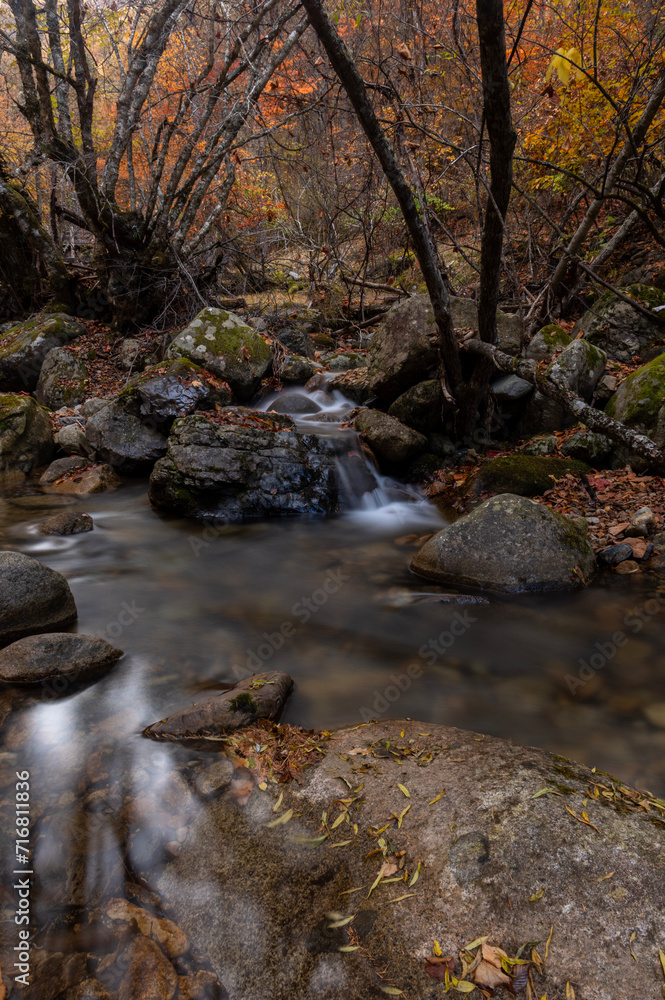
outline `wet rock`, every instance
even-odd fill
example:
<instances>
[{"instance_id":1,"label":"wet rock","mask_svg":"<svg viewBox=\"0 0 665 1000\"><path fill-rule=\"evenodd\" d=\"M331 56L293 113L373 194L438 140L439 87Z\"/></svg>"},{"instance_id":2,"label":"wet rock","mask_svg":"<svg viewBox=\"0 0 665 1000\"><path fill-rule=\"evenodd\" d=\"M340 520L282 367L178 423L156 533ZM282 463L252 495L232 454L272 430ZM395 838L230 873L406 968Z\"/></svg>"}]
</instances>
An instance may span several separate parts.
<instances>
[{"instance_id":1,"label":"wet rock","mask_svg":"<svg viewBox=\"0 0 665 1000\"><path fill-rule=\"evenodd\" d=\"M217 406L225 406L231 404L231 390L227 384L193 362L181 358L174 361L167 361L147 369L128 384L135 389L139 399L139 413L141 417L152 418L164 433L168 431L174 419L199 410L213 410Z\"/></svg>"},{"instance_id":2,"label":"wet rock","mask_svg":"<svg viewBox=\"0 0 665 1000\"><path fill-rule=\"evenodd\" d=\"M150 480L149 495L151 502L157 507L176 511L187 516L215 516L239 519L296 514L327 514L336 512L338 505L338 489L335 458L348 450L348 441L342 437L327 437L298 430L288 415L263 413L240 407L229 407L210 417L199 413L175 422L171 433L168 454L156 464Z\"/></svg>"},{"instance_id":3,"label":"wet rock","mask_svg":"<svg viewBox=\"0 0 665 1000\"><path fill-rule=\"evenodd\" d=\"M112 996L102 984L96 979L87 979L75 988L72 994L72 1000L112 1000Z\"/></svg>"},{"instance_id":4,"label":"wet rock","mask_svg":"<svg viewBox=\"0 0 665 1000\"><path fill-rule=\"evenodd\" d=\"M655 313L653 320L636 311L613 293L608 291L602 295L577 323L573 331L573 336L582 331L585 340L602 348L610 358L625 363L631 361L634 356L662 341L665 336L665 328L655 318L663 313ZM636 284L623 289L624 293L636 299L643 305L653 310L665 305L665 294L662 290L645 285Z\"/></svg>"},{"instance_id":5,"label":"wet rock","mask_svg":"<svg viewBox=\"0 0 665 1000\"><path fill-rule=\"evenodd\" d=\"M369 383L368 372L368 368L357 368L357 369L345 372L335 376L327 384L331 391L336 390L341 392L346 396L359 403L365 402L372 397L374 393Z\"/></svg>"},{"instance_id":6,"label":"wet rock","mask_svg":"<svg viewBox=\"0 0 665 1000\"><path fill-rule=\"evenodd\" d=\"M530 455L523 453L487 460L467 483L465 488L468 492L477 494L487 492L499 494L510 493L522 496L535 496L543 493L554 485L554 481L569 473L578 474L589 471L585 464L574 460L540 455Z\"/></svg>"},{"instance_id":7,"label":"wet rock","mask_svg":"<svg viewBox=\"0 0 665 1000\"><path fill-rule=\"evenodd\" d=\"M184 357L206 368L216 376L228 383L236 396L242 401L248 400L258 390L262 378L266 376L272 365L272 351L264 339L251 327L235 314L216 308L205 308L174 340L166 352L169 359Z\"/></svg>"},{"instance_id":8,"label":"wet rock","mask_svg":"<svg viewBox=\"0 0 665 1000\"><path fill-rule=\"evenodd\" d=\"M123 340L118 353L118 361L121 367L127 371L136 371L141 370L144 364L144 360L141 356L142 342L133 338L127 338Z\"/></svg>"},{"instance_id":9,"label":"wet rock","mask_svg":"<svg viewBox=\"0 0 665 1000\"><path fill-rule=\"evenodd\" d=\"M143 423L138 412L139 404L133 389L120 394L112 399L87 421L85 435L88 448L99 458L124 474L140 474L148 472L159 458L165 454L167 447L167 436L153 423Z\"/></svg>"},{"instance_id":10,"label":"wet rock","mask_svg":"<svg viewBox=\"0 0 665 1000\"><path fill-rule=\"evenodd\" d=\"M94 526L92 517L86 513L69 511L65 511L54 515L46 519L39 524L39 531L43 534L69 535L92 531Z\"/></svg>"},{"instance_id":11,"label":"wet rock","mask_svg":"<svg viewBox=\"0 0 665 1000\"><path fill-rule=\"evenodd\" d=\"M345 353L335 354L336 353L322 356L322 363L332 372L341 372L366 367L366 359L364 354L354 353Z\"/></svg>"},{"instance_id":12,"label":"wet rock","mask_svg":"<svg viewBox=\"0 0 665 1000\"><path fill-rule=\"evenodd\" d=\"M127 964L127 970L121 982L118 992L118 1000L173 1000L177 986L177 975L172 965L158 946L149 938L139 934L129 944L123 955L123 959Z\"/></svg>"},{"instance_id":13,"label":"wet rock","mask_svg":"<svg viewBox=\"0 0 665 1000\"><path fill-rule=\"evenodd\" d=\"M67 582L63 576L32 558L21 553L4 551L0 553L0 645L6 645L22 637L53 630L69 625L75 620L77 615L75 603Z\"/></svg>"},{"instance_id":14,"label":"wet rock","mask_svg":"<svg viewBox=\"0 0 665 1000\"><path fill-rule=\"evenodd\" d=\"M398 420L380 411L368 409L360 412L356 418L355 427L362 434L372 450L382 462L392 465L402 464L427 448L427 437L404 425Z\"/></svg>"},{"instance_id":15,"label":"wet rock","mask_svg":"<svg viewBox=\"0 0 665 1000\"><path fill-rule=\"evenodd\" d=\"M81 416L86 419L92 416L107 405L109 399L102 397L95 397L85 401L81 406L79 411Z\"/></svg>"},{"instance_id":16,"label":"wet rock","mask_svg":"<svg viewBox=\"0 0 665 1000\"><path fill-rule=\"evenodd\" d=\"M603 566L615 566L624 561L633 557L633 552L631 546L627 544L616 544L605 548L599 551L596 557L599 564Z\"/></svg>"},{"instance_id":17,"label":"wet rock","mask_svg":"<svg viewBox=\"0 0 665 1000\"><path fill-rule=\"evenodd\" d=\"M603 435L587 430L578 430L562 446L561 451L565 456L580 460L590 466L598 468L604 466L613 456L615 449L615 443Z\"/></svg>"},{"instance_id":18,"label":"wet rock","mask_svg":"<svg viewBox=\"0 0 665 1000\"><path fill-rule=\"evenodd\" d=\"M158 874L158 890L232 997L264 997L266 981L272 998L332 997L374 1000L386 995L370 965L337 950L350 942L345 928L331 928L331 912L354 917L351 925L360 943L393 986L420 1000L437 1000L444 988L424 970L435 937L445 954L454 956L459 976L459 949L482 935L512 957L525 942L552 940L534 996L565 997L568 982L584 1000L618 1000L617 982L634 982L636 965L625 943L631 938L640 971L639 998L657 996L663 982L656 949L665 936L665 890L659 866L663 848L663 826L644 818L641 794L597 772L537 749L521 747L496 738L408 720L394 720L337 731L323 746L319 764L304 771L301 783L284 784L281 811L294 810L288 823L270 829L276 793L254 791L244 811L222 797L208 802L179 857ZM352 822L358 823L358 834L345 822L344 848L300 843L321 833L321 814L344 815L339 801L359 786L358 762L365 766L361 802L352 804ZM387 818L411 806L389 829L388 862L405 865L390 878L406 873L406 886L384 880L367 895L385 859L379 854L366 858ZM577 820L585 812L598 831ZM408 800L398 788L398 782L411 792ZM418 881L408 885L422 860ZM601 784L597 798L587 793ZM421 767L424 754L434 759Z\"/></svg>"},{"instance_id":19,"label":"wet rock","mask_svg":"<svg viewBox=\"0 0 665 1000\"><path fill-rule=\"evenodd\" d=\"M270 411L282 414L311 414L320 412L321 408L314 400L307 396L299 393L290 392L286 392L279 395L270 405Z\"/></svg>"},{"instance_id":20,"label":"wet rock","mask_svg":"<svg viewBox=\"0 0 665 1000\"><path fill-rule=\"evenodd\" d=\"M634 559L628 559L619 563L615 568L615 572L620 575L629 575L641 572L640 568Z\"/></svg>"},{"instance_id":21,"label":"wet rock","mask_svg":"<svg viewBox=\"0 0 665 1000\"><path fill-rule=\"evenodd\" d=\"M198 794L207 797L214 795L223 790L229 785L233 777L234 771L234 767L230 759L226 757L222 757L208 766L197 776L196 783L196 790Z\"/></svg>"},{"instance_id":22,"label":"wet rock","mask_svg":"<svg viewBox=\"0 0 665 1000\"><path fill-rule=\"evenodd\" d=\"M198 970L194 975L178 977L178 1000L227 1000L228 994L215 975L204 970Z\"/></svg>"},{"instance_id":23,"label":"wet rock","mask_svg":"<svg viewBox=\"0 0 665 1000\"><path fill-rule=\"evenodd\" d=\"M491 387L495 397L498 402L512 402L523 398L533 392L534 388L533 384L515 375L507 375L493 382Z\"/></svg>"},{"instance_id":24,"label":"wet rock","mask_svg":"<svg viewBox=\"0 0 665 1000\"><path fill-rule=\"evenodd\" d=\"M186 953L189 949L189 943L186 935L170 919L155 916L143 908L121 898L112 898L104 908L103 921L108 926L117 928L122 925L130 926L134 921L140 933L154 942L170 959L174 959Z\"/></svg>"},{"instance_id":25,"label":"wet rock","mask_svg":"<svg viewBox=\"0 0 665 1000\"><path fill-rule=\"evenodd\" d=\"M55 481L74 469L84 467L86 463L82 456L73 456L57 459L51 463L41 477L39 481L41 485L48 485Z\"/></svg>"},{"instance_id":26,"label":"wet rock","mask_svg":"<svg viewBox=\"0 0 665 1000\"><path fill-rule=\"evenodd\" d=\"M108 491L116 488L122 483L110 465L101 464L88 467L81 470L74 469L46 487L48 492L70 495L89 495Z\"/></svg>"},{"instance_id":27,"label":"wet rock","mask_svg":"<svg viewBox=\"0 0 665 1000\"><path fill-rule=\"evenodd\" d=\"M49 461L53 452L53 442L50 421L47 412L32 399L26 396L7 394L0 396L0 474L19 472L26 473Z\"/></svg>"},{"instance_id":28,"label":"wet rock","mask_svg":"<svg viewBox=\"0 0 665 1000\"><path fill-rule=\"evenodd\" d=\"M570 335L561 327L556 324L549 324L536 333L528 345L525 353L527 358L539 361L551 359L557 351L567 347L572 341Z\"/></svg>"},{"instance_id":29,"label":"wet rock","mask_svg":"<svg viewBox=\"0 0 665 1000\"><path fill-rule=\"evenodd\" d=\"M57 678L84 680L109 668L122 656L122 652L100 638L78 634L50 632L42 635L33 635L17 640L0 651L0 680L9 683L32 684Z\"/></svg>"},{"instance_id":30,"label":"wet rock","mask_svg":"<svg viewBox=\"0 0 665 1000\"><path fill-rule=\"evenodd\" d=\"M432 379L419 383L407 390L394 401L388 410L388 414L398 420L403 424L421 433L426 434L441 424L442 420L444 402L439 379Z\"/></svg>"},{"instance_id":31,"label":"wet rock","mask_svg":"<svg viewBox=\"0 0 665 1000\"><path fill-rule=\"evenodd\" d=\"M649 507L642 507L631 518L629 527L625 530L624 534L628 537L649 537L655 533L659 521Z\"/></svg>"},{"instance_id":32,"label":"wet rock","mask_svg":"<svg viewBox=\"0 0 665 1000\"><path fill-rule=\"evenodd\" d=\"M0 390L7 392L15 391L32 392L37 384L44 359L53 348L63 346L86 332L84 325L68 315L62 314L52 314L25 321L6 328L0 337Z\"/></svg>"},{"instance_id":33,"label":"wet rock","mask_svg":"<svg viewBox=\"0 0 665 1000\"><path fill-rule=\"evenodd\" d=\"M322 366L306 357L296 354L291 354L285 359L280 368L279 376L283 383L292 384L305 384L319 372L323 371Z\"/></svg>"},{"instance_id":34,"label":"wet rock","mask_svg":"<svg viewBox=\"0 0 665 1000\"><path fill-rule=\"evenodd\" d=\"M84 401L89 385L89 378L86 365L82 359L66 348L57 347L49 351L43 363L35 391L36 401L52 410L74 406Z\"/></svg>"},{"instance_id":35,"label":"wet rock","mask_svg":"<svg viewBox=\"0 0 665 1000\"><path fill-rule=\"evenodd\" d=\"M286 700L293 688L293 680L286 673L270 672L256 675L250 679L240 682L232 689L189 708L145 729L144 735L157 739L189 740L232 731L247 725L259 718L278 719Z\"/></svg>"},{"instance_id":36,"label":"wet rock","mask_svg":"<svg viewBox=\"0 0 665 1000\"><path fill-rule=\"evenodd\" d=\"M69 455L91 457L94 453L94 448L88 440L86 436L86 431L82 423L76 423L67 425L60 428L55 435L55 442L62 451Z\"/></svg>"},{"instance_id":37,"label":"wet rock","mask_svg":"<svg viewBox=\"0 0 665 1000\"><path fill-rule=\"evenodd\" d=\"M606 407L606 413L637 431L648 435L662 448L665 442L665 353L636 370L625 379Z\"/></svg>"},{"instance_id":38,"label":"wet rock","mask_svg":"<svg viewBox=\"0 0 665 1000\"><path fill-rule=\"evenodd\" d=\"M573 590L587 584L593 576L595 565L594 555L585 533L567 518L521 496L502 494L483 503L473 511L440 531L419 550L411 564L413 571L428 579L459 586L514 593L533 591Z\"/></svg>"},{"instance_id":39,"label":"wet rock","mask_svg":"<svg viewBox=\"0 0 665 1000\"><path fill-rule=\"evenodd\" d=\"M291 352L309 359L313 359L315 354L315 346L307 330L297 326L291 326L275 331L276 337L284 347Z\"/></svg>"}]
</instances>

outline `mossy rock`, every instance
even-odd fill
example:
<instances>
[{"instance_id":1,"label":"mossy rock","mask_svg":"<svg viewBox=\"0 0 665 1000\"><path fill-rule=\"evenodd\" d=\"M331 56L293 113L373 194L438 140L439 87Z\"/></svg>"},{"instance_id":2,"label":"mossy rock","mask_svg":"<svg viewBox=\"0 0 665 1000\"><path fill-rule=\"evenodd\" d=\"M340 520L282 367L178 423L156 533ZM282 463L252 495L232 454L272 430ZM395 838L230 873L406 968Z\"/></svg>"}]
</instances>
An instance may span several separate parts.
<instances>
[{"instance_id":1,"label":"mossy rock","mask_svg":"<svg viewBox=\"0 0 665 1000\"><path fill-rule=\"evenodd\" d=\"M52 431L48 412L33 399L27 396L6 394L0 396L0 473L11 473L16 471L27 473L51 460L53 449Z\"/></svg>"},{"instance_id":2,"label":"mossy rock","mask_svg":"<svg viewBox=\"0 0 665 1000\"><path fill-rule=\"evenodd\" d=\"M34 397L42 404L52 410L74 406L84 401L88 392L90 381L86 365L82 359L65 348L53 348L44 359Z\"/></svg>"},{"instance_id":3,"label":"mossy rock","mask_svg":"<svg viewBox=\"0 0 665 1000\"><path fill-rule=\"evenodd\" d=\"M489 460L476 472L467 486L467 491L476 495L485 492L496 494L508 493L526 497L541 495L554 486L553 477L558 479L569 473L580 474L589 471L586 464L577 460L539 455L529 455L522 453Z\"/></svg>"},{"instance_id":4,"label":"mossy rock","mask_svg":"<svg viewBox=\"0 0 665 1000\"><path fill-rule=\"evenodd\" d=\"M0 391L33 391L37 384L43 363L48 353L54 348L63 346L86 332L84 325L72 317L64 314L54 314L46 316L41 316L19 323L4 328L0 338Z\"/></svg>"},{"instance_id":5,"label":"mossy rock","mask_svg":"<svg viewBox=\"0 0 665 1000\"><path fill-rule=\"evenodd\" d=\"M537 361L551 359L556 352L568 346L571 342L571 337L564 329L556 324L548 324L535 334L528 346L526 352L526 357Z\"/></svg>"},{"instance_id":6,"label":"mossy rock","mask_svg":"<svg viewBox=\"0 0 665 1000\"><path fill-rule=\"evenodd\" d=\"M421 382L407 390L392 403L388 411L389 415L415 430L425 434L441 425L443 410L443 397L439 378Z\"/></svg>"},{"instance_id":7,"label":"mossy rock","mask_svg":"<svg viewBox=\"0 0 665 1000\"><path fill-rule=\"evenodd\" d=\"M610 358L626 363L643 351L665 341L665 326L659 321L657 312L653 319L638 312L610 291L602 295L578 322L573 330L573 336L582 331L585 340L600 346ZM653 310L665 305L665 292L658 288L640 284L633 284L621 290L646 308Z\"/></svg>"},{"instance_id":8,"label":"mossy rock","mask_svg":"<svg viewBox=\"0 0 665 1000\"><path fill-rule=\"evenodd\" d=\"M271 368L273 358L271 348L261 336L238 316L223 309L210 307L201 311L184 330L179 333L169 347L167 354L168 359L186 358L206 368L216 376L228 383L239 400L249 400L260 386L261 379L265 377Z\"/></svg>"},{"instance_id":9,"label":"mossy rock","mask_svg":"<svg viewBox=\"0 0 665 1000\"><path fill-rule=\"evenodd\" d=\"M665 354L662 354L627 377L621 385L606 407L607 414L635 430L648 435L662 448L665 444Z\"/></svg>"},{"instance_id":10,"label":"mossy rock","mask_svg":"<svg viewBox=\"0 0 665 1000\"><path fill-rule=\"evenodd\" d=\"M556 437L552 434L535 437L524 446L521 453L530 456L545 456L555 454L557 447Z\"/></svg>"}]
</instances>

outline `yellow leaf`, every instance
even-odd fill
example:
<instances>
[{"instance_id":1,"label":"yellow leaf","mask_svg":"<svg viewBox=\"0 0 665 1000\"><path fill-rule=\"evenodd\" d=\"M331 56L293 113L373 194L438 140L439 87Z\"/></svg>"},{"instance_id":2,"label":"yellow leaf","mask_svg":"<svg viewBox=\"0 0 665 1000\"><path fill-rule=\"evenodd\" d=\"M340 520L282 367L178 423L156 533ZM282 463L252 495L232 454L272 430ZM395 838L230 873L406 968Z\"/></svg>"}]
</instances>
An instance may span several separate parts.
<instances>
[{"instance_id":1,"label":"yellow leaf","mask_svg":"<svg viewBox=\"0 0 665 1000\"><path fill-rule=\"evenodd\" d=\"M474 940L465 946L463 950L470 951L478 947L487 942L489 935L485 935Z\"/></svg>"},{"instance_id":2,"label":"yellow leaf","mask_svg":"<svg viewBox=\"0 0 665 1000\"><path fill-rule=\"evenodd\" d=\"M353 915L337 920L332 923L328 924L328 929L334 929L342 927L346 925L355 919L355 913Z\"/></svg>"},{"instance_id":3,"label":"yellow leaf","mask_svg":"<svg viewBox=\"0 0 665 1000\"><path fill-rule=\"evenodd\" d=\"M550 930L546 943L545 952L545 960L547 960L549 954L550 944L552 939L553 931L553 925L552 923Z\"/></svg>"},{"instance_id":4,"label":"yellow leaf","mask_svg":"<svg viewBox=\"0 0 665 1000\"><path fill-rule=\"evenodd\" d=\"M458 981L452 986L456 991L464 994L468 994L474 991L476 988L475 984L467 981Z\"/></svg>"},{"instance_id":5,"label":"yellow leaf","mask_svg":"<svg viewBox=\"0 0 665 1000\"><path fill-rule=\"evenodd\" d=\"M637 932L633 931L630 936L629 943L629 949L631 956L636 963L637 961L637 956L636 956L632 946L632 942L634 941L637 936Z\"/></svg>"},{"instance_id":6,"label":"yellow leaf","mask_svg":"<svg viewBox=\"0 0 665 1000\"><path fill-rule=\"evenodd\" d=\"M434 804L440 800L445 794L445 788L443 791L438 794L435 798L428 803L430 805Z\"/></svg>"},{"instance_id":7,"label":"yellow leaf","mask_svg":"<svg viewBox=\"0 0 665 1000\"><path fill-rule=\"evenodd\" d=\"M566 984L566 1000L575 1000L575 992L573 986L568 981Z\"/></svg>"},{"instance_id":8,"label":"yellow leaf","mask_svg":"<svg viewBox=\"0 0 665 1000\"><path fill-rule=\"evenodd\" d=\"M408 789L402 784L398 782L398 787L407 798L410 798L410 793Z\"/></svg>"},{"instance_id":9,"label":"yellow leaf","mask_svg":"<svg viewBox=\"0 0 665 1000\"><path fill-rule=\"evenodd\" d=\"M332 830L336 829L344 820L345 816L348 815L344 809L332 824L330 828Z\"/></svg>"},{"instance_id":10,"label":"yellow leaf","mask_svg":"<svg viewBox=\"0 0 665 1000\"><path fill-rule=\"evenodd\" d=\"M273 812L278 812L280 808L283 798L283 791L279 796L277 800L272 809Z\"/></svg>"},{"instance_id":11,"label":"yellow leaf","mask_svg":"<svg viewBox=\"0 0 665 1000\"><path fill-rule=\"evenodd\" d=\"M401 828L403 820L406 814L410 809L412 805L407 805L403 811L396 817L398 822L397 823L398 828Z\"/></svg>"},{"instance_id":12,"label":"yellow leaf","mask_svg":"<svg viewBox=\"0 0 665 1000\"><path fill-rule=\"evenodd\" d=\"M417 868L410 881L409 884L410 887L414 885L418 879L421 867L421 862L419 862Z\"/></svg>"},{"instance_id":13,"label":"yellow leaf","mask_svg":"<svg viewBox=\"0 0 665 1000\"><path fill-rule=\"evenodd\" d=\"M435 939L433 943L433 952L436 957L442 957L443 953L439 942Z\"/></svg>"},{"instance_id":14,"label":"yellow leaf","mask_svg":"<svg viewBox=\"0 0 665 1000\"><path fill-rule=\"evenodd\" d=\"M358 950L359 946L342 946L337 949L340 952L353 952L356 950Z\"/></svg>"},{"instance_id":15,"label":"yellow leaf","mask_svg":"<svg viewBox=\"0 0 665 1000\"><path fill-rule=\"evenodd\" d=\"M284 813L274 820L267 824L266 823L266 828L275 827L287 823L291 818L293 814L293 809L289 809Z\"/></svg>"},{"instance_id":16,"label":"yellow leaf","mask_svg":"<svg viewBox=\"0 0 665 1000\"><path fill-rule=\"evenodd\" d=\"M396 996L403 995L403 991L395 987L389 986L384 986L386 987L381 987L381 991L387 995Z\"/></svg>"},{"instance_id":17,"label":"yellow leaf","mask_svg":"<svg viewBox=\"0 0 665 1000\"><path fill-rule=\"evenodd\" d=\"M659 957L664 977L665 977L665 954L662 949L659 949Z\"/></svg>"},{"instance_id":18,"label":"yellow leaf","mask_svg":"<svg viewBox=\"0 0 665 1000\"><path fill-rule=\"evenodd\" d=\"M545 892L544 887L535 893L530 897L529 901L532 902L540 900L543 896Z\"/></svg>"}]
</instances>

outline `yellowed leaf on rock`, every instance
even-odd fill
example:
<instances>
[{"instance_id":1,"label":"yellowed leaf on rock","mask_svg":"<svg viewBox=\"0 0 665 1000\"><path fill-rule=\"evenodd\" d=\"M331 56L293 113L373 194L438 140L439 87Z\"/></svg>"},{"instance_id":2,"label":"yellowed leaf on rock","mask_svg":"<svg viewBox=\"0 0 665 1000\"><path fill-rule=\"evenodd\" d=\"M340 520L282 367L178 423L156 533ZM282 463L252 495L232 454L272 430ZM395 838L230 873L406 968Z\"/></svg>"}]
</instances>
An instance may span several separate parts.
<instances>
[{"instance_id":1,"label":"yellowed leaf on rock","mask_svg":"<svg viewBox=\"0 0 665 1000\"><path fill-rule=\"evenodd\" d=\"M573 987L571 983L567 981L566 986L566 1000L575 1000L575 992Z\"/></svg>"},{"instance_id":2,"label":"yellowed leaf on rock","mask_svg":"<svg viewBox=\"0 0 665 1000\"><path fill-rule=\"evenodd\" d=\"M465 981L453 981L453 989L460 993L467 994L473 992L476 988L475 983L469 981L463 980Z\"/></svg>"},{"instance_id":3,"label":"yellowed leaf on rock","mask_svg":"<svg viewBox=\"0 0 665 1000\"><path fill-rule=\"evenodd\" d=\"M632 944L637 936L637 932L633 931L630 936L629 941L629 949L631 956L636 963L637 961L637 957L633 949Z\"/></svg>"},{"instance_id":4,"label":"yellowed leaf on rock","mask_svg":"<svg viewBox=\"0 0 665 1000\"><path fill-rule=\"evenodd\" d=\"M289 809L284 813L270 823L266 824L266 828L270 828L287 823L291 818L293 814L293 810Z\"/></svg>"},{"instance_id":5,"label":"yellowed leaf on rock","mask_svg":"<svg viewBox=\"0 0 665 1000\"><path fill-rule=\"evenodd\" d=\"M487 942L489 935L485 935L477 938L468 944L464 946L463 950L467 951L471 951Z\"/></svg>"},{"instance_id":6,"label":"yellowed leaf on rock","mask_svg":"<svg viewBox=\"0 0 665 1000\"><path fill-rule=\"evenodd\" d=\"M659 949L659 957L664 977L665 977L665 954L662 949Z\"/></svg>"},{"instance_id":7,"label":"yellowed leaf on rock","mask_svg":"<svg viewBox=\"0 0 665 1000\"><path fill-rule=\"evenodd\" d=\"M553 934L553 924L551 924L550 931L546 942L545 953L545 960L547 960L549 953L550 946Z\"/></svg>"},{"instance_id":8,"label":"yellowed leaf on rock","mask_svg":"<svg viewBox=\"0 0 665 1000\"><path fill-rule=\"evenodd\" d=\"M444 788L436 797L427 804L431 805L437 802L445 795L446 791Z\"/></svg>"},{"instance_id":9,"label":"yellowed leaf on rock","mask_svg":"<svg viewBox=\"0 0 665 1000\"><path fill-rule=\"evenodd\" d=\"M511 977L506 974L500 967L500 961L498 966L492 961L488 961L483 958L472 974L475 982L479 985L484 986L490 989L494 989L499 986L506 986L512 983ZM496 949L491 950L496 951Z\"/></svg>"},{"instance_id":10,"label":"yellowed leaf on rock","mask_svg":"<svg viewBox=\"0 0 665 1000\"><path fill-rule=\"evenodd\" d=\"M407 798L410 798L410 793L408 789L403 784L399 783L398 782L398 787Z\"/></svg>"}]
</instances>

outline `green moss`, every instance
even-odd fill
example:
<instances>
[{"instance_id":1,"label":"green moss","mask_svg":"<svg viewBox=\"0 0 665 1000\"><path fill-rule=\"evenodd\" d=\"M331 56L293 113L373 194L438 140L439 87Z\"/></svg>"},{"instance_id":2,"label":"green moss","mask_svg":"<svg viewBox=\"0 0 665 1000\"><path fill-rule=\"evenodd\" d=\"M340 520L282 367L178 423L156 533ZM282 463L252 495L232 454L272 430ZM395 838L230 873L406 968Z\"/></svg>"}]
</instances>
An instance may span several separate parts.
<instances>
[{"instance_id":1,"label":"green moss","mask_svg":"<svg viewBox=\"0 0 665 1000\"><path fill-rule=\"evenodd\" d=\"M657 425L659 413L665 401L665 354L659 356L627 377L616 394L609 401L605 412L631 427L641 427L649 431Z\"/></svg>"},{"instance_id":2,"label":"green moss","mask_svg":"<svg viewBox=\"0 0 665 1000\"><path fill-rule=\"evenodd\" d=\"M534 496L542 494L553 486L552 477L559 478L569 473L578 474L588 471L588 466L578 461L546 456L528 455L522 453L491 460L485 463L473 478L471 485L475 492L510 493L522 496Z\"/></svg>"},{"instance_id":3,"label":"green moss","mask_svg":"<svg viewBox=\"0 0 665 1000\"><path fill-rule=\"evenodd\" d=\"M665 304L665 292L658 288L643 284L633 284L623 289L624 293L638 300L644 305L652 309Z\"/></svg>"},{"instance_id":4,"label":"green moss","mask_svg":"<svg viewBox=\"0 0 665 1000\"><path fill-rule=\"evenodd\" d=\"M548 324L539 331L547 347L555 351L559 347L563 348L572 342L568 333L561 327L556 324Z\"/></svg>"},{"instance_id":5,"label":"green moss","mask_svg":"<svg viewBox=\"0 0 665 1000\"><path fill-rule=\"evenodd\" d=\"M229 702L229 706L232 711L248 711L254 713L258 713L258 706L256 701L252 695L248 692L242 692Z\"/></svg>"}]
</instances>

